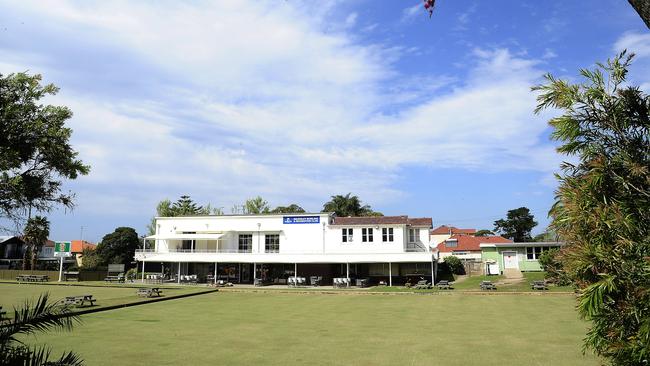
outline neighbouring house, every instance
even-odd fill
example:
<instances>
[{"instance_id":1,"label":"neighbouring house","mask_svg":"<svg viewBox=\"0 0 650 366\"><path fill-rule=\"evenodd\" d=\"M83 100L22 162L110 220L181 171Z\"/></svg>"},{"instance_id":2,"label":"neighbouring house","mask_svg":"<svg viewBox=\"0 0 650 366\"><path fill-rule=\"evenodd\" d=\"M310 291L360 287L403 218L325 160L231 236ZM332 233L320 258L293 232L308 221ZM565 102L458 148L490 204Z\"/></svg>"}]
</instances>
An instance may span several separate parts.
<instances>
[{"instance_id":1,"label":"neighbouring house","mask_svg":"<svg viewBox=\"0 0 650 366\"><path fill-rule=\"evenodd\" d=\"M95 250L97 246L96 244L82 240L71 240L71 251L74 259L76 260L77 266L82 266L83 260L83 253L84 249Z\"/></svg>"},{"instance_id":2,"label":"neighbouring house","mask_svg":"<svg viewBox=\"0 0 650 366\"><path fill-rule=\"evenodd\" d=\"M524 272L529 271L543 271L538 260L542 253L552 248L558 248L564 244L561 242L511 242L509 243L481 243L482 260L486 263L486 274L501 274L507 270L516 270Z\"/></svg>"},{"instance_id":3,"label":"neighbouring house","mask_svg":"<svg viewBox=\"0 0 650 366\"><path fill-rule=\"evenodd\" d=\"M224 280L235 283L287 284L288 280L295 277L305 278L308 284L315 278L320 284L332 284L335 279L350 279L354 285L356 279L376 284L382 281L389 285L421 277L431 280L435 272L434 254L430 248L429 231L432 226L432 218L411 218L407 216L358 217L337 217L331 213L303 213L293 214L196 216L190 217L156 217L155 222L156 233L144 239L144 249L136 251L135 258L146 269L161 270L179 282L188 275L195 275L202 280Z\"/></svg>"},{"instance_id":4,"label":"neighbouring house","mask_svg":"<svg viewBox=\"0 0 650 366\"><path fill-rule=\"evenodd\" d=\"M437 245L437 247L439 254L439 260L443 261L445 257L454 256L464 261L482 262L482 252L481 243L512 243L511 240L498 236L476 237L472 235L462 234L454 234Z\"/></svg>"},{"instance_id":5,"label":"neighbouring house","mask_svg":"<svg viewBox=\"0 0 650 366\"><path fill-rule=\"evenodd\" d=\"M81 240L71 240L71 252L72 256L64 259L64 262L69 263L76 263L77 266L81 266L83 259L83 250L87 248L93 250L96 248L96 244ZM54 241L48 240L48 242L43 246L41 248L38 259L45 262L50 261L59 261L60 259L54 256Z\"/></svg>"},{"instance_id":6,"label":"neighbouring house","mask_svg":"<svg viewBox=\"0 0 650 366\"><path fill-rule=\"evenodd\" d=\"M468 235L473 235L476 233L476 229L462 229L451 226L442 225L430 231L430 242L434 247L448 239L453 235L459 234Z\"/></svg>"},{"instance_id":7,"label":"neighbouring house","mask_svg":"<svg viewBox=\"0 0 650 366\"><path fill-rule=\"evenodd\" d=\"M24 253L26 247L25 243L20 236L0 236L0 269L16 268L18 261L22 261Z\"/></svg>"}]
</instances>

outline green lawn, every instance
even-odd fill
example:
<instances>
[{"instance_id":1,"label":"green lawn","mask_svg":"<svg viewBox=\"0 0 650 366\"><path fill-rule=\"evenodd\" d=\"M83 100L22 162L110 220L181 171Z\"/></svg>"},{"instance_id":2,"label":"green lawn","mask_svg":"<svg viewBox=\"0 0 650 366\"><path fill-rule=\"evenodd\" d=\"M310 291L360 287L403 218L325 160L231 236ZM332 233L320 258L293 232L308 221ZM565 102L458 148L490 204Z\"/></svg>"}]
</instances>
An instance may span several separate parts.
<instances>
[{"instance_id":1,"label":"green lawn","mask_svg":"<svg viewBox=\"0 0 650 366\"><path fill-rule=\"evenodd\" d=\"M46 342L54 346L57 352L73 348L83 356L89 365L188 365L211 364L236 365L293 365L297 364L330 365L598 365L594 357L581 355L580 347L586 324L578 320L574 308L575 299L572 295L542 296L518 295L476 296L459 293L431 295L427 294L377 295L354 293L321 294L234 292L221 292L84 315L83 324L70 334L51 334L39 337L36 342Z\"/></svg>"},{"instance_id":2,"label":"green lawn","mask_svg":"<svg viewBox=\"0 0 650 366\"><path fill-rule=\"evenodd\" d=\"M0 282L0 305L9 313L13 306L17 306L23 304L26 299L35 300L41 294L49 291L51 299L56 301L66 296L71 296L91 294L97 300L96 306L100 307L135 302L146 301L147 299L136 295L136 287L131 286L113 287L98 283L96 284L85 282L78 284L44 285L40 284L21 284ZM191 286L183 287L165 287L163 290L163 295L168 296L179 295L207 289L206 287L195 287Z\"/></svg>"}]
</instances>

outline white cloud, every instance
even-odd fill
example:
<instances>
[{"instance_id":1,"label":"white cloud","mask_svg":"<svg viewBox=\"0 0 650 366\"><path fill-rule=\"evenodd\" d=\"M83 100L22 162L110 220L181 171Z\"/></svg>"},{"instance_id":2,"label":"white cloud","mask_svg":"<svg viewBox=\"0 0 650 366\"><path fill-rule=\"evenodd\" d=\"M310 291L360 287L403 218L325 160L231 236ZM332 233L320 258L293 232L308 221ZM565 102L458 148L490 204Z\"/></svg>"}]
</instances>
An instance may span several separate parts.
<instances>
[{"instance_id":1,"label":"white cloud","mask_svg":"<svg viewBox=\"0 0 650 366\"><path fill-rule=\"evenodd\" d=\"M627 33L622 36L615 42L614 49L618 52L627 49L628 51L636 53L640 57L646 57L650 56L650 34L646 33L641 34L637 33Z\"/></svg>"},{"instance_id":2,"label":"white cloud","mask_svg":"<svg viewBox=\"0 0 650 366\"><path fill-rule=\"evenodd\" d=\"M418 4L411 6L402 10L402 21L410 21L418 15L422 15L425 11L422 3L418 3Z\"/></svg>"},{"instance_id":3,"label":"white cloud","mask_svg":"<svg viewBox=\"0 0 650 366\"><path fill-rule=\"evenodd\" d=\"M94 167L90 176L72 184L80 194L80 209L105 213L111 200L122 203L117 212L150 212L157 199L187 194L228 207L258 193L276 205L296 201L315 211L330 194L353 192L376 205L403 197L405 193L393 187L401 168L408 165L488 170L524 169L547 172L557 167L557 156L538 136L547 128L543 118L531 116L536 101L529 88L541 76L536 60L514 55L508 50L474 49L468 75L465 79L443 75L400 76L392 62L402 50L356 43L345 32L326 33L326 15L292 2L257 2L253 8L239 1L195 4L170 4L98 2L88 6L63 2L45 8L37 3L11 3L19 11L42 19L44 39L68 38L73 33L107 52L118 64L125 54L151 68L154 85L147 85L147 93L128 93L105 100L96 89L66 88L56 100L73 108L74 141L83 159ZM71 56L42 53L13 55L23 63L48 74L65 75L75 73ZM411 17L423 9L420 3L403 13ZM345 23L355 24L356 13L350 14ZM61 64L53 62L59 57L71 57Z\"/></svg>"},{"instance_id":4,"label":"white cloud","mask_svg":"<svg viewBox=\"0 0 650 366\"><path fill-rule=\"evenodd\" d=\"M354 13L351 13L346 17L345 22L346 27L350 28L354 26L356 23L358 15L356 12L352 12Z\"/></svg>"}]
</instances>

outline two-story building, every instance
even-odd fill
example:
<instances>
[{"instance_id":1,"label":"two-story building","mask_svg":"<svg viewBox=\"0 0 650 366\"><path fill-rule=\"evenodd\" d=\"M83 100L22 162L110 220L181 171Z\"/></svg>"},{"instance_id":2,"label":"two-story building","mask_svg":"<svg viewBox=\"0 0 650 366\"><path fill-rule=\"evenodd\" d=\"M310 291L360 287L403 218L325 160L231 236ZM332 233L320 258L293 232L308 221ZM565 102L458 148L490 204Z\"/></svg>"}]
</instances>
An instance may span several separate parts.
<instances>
[{"instance_id":1,"label":"two-story building","mask_svg":"<svg viewBox=\"0 0 650 366\"><path fill-rule=\"evenodd\" d=\"M429 231L432 225L432 218L410 218L406 216L359 217L335 217L332 213L296 214L196 216L192 217L156 217L156 234L145 238L145 248L136 252L135 259L152 269L162 266L167 273L178 280L183 275L195 274L201 279L208 278L222 279L235 283L253 283L257 278L269 283L284 284L289 276L309 277L314 276L323 277L321 283L331 283L333 278L368 278L372 282L400 283L411 277L424 277L430 280L433 275L434 257L429 245Z\"/></svg>"}]
</instances>

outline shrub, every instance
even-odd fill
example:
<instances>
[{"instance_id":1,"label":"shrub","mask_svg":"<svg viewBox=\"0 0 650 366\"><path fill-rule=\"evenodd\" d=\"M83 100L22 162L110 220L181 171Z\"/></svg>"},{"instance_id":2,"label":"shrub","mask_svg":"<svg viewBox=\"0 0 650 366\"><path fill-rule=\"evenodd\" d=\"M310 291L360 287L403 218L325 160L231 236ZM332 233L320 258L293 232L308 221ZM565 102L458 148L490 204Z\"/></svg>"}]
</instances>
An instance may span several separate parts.
<instances>
[{"instance_id":1,"label":"shrub","mask_svg":"<svg viewBox=\"0 0 650 366\"><path fill-rule=\"evenodd\" d=\"M550 282L554 283L559 286L565 286L571 283L569 276L567 274L561 261L561 251L555 248L551 249L543 252L538 261L543 270L546 271L546 277Z\"/></svg>"},{"instance_id":2,"label":"shrub","mask_svg":"<svg viewBox=\"0 0 650 366\"><path fill-rule=\"evenodd\" d=\"M453 256L449 256L444 258L444 262L448 267L451 272L451 273L455 274L460 275L464 274L464 267L461 260L457 257Z\"/></svg>"}]
</instances>

